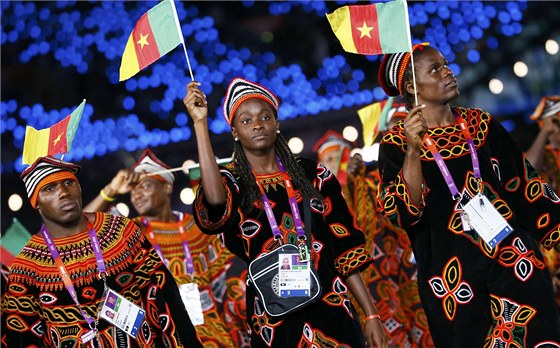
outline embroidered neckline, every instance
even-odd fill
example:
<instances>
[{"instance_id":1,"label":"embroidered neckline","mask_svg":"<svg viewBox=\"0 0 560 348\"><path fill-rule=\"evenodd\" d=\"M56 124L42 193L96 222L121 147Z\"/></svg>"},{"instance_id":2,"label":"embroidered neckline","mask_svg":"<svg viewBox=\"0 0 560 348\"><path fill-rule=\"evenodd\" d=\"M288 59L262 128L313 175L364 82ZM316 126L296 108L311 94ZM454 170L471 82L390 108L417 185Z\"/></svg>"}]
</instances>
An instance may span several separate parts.
<instances>
[{"instance_id":1,"label":"embroidered neckline","mask_svg":"<svg viewBox=\"0 0 560 348\"><path fill-rule=\"evenodd\" d=\"M279 185L283 188L285 189L284 181L282 175L280 171L277 172L269 174L255 174L256 178L265 191L268 192L272 186L273 191L277 191L277 185Z\"/></svg>"}]
</instances>

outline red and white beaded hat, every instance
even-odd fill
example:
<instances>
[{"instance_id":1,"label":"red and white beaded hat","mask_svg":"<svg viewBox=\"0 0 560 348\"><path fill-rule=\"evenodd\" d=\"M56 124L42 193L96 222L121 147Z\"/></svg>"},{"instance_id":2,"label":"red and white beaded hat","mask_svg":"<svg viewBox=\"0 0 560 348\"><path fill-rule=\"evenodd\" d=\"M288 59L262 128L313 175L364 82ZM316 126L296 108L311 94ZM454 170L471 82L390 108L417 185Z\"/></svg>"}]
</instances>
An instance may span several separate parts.
<instances>
[{"instance_id":1,"label":"red and white beaded hat","mask_svg":"<svg viewBox=\"0 0 560 348\"><path fill-rule=\"evenodd\" d=\"M172 168L166 164L156 157L154 153L153 153L149 148L145 150L136 163L131 169L136 173L154 173L158 172L158 174L153 176L155 178L167 183L173 184L175 179L174 173L168 170Z\"/></svg>"},{"instance_id":2,"label":"red and white beaded hat","mask_svg":"<svg viewBox=\"0 0 560 348\"><path fill-rule=\"evenodd\" d=\"M533 113L530 117L531 119L536 121L553 116L554 115L560 114L560 96L544 96L541 100Z\"/></svg>"},{"instance_id":3,"label":"red and white beaded hat","mask_svg":"<svg viewBox=\"0 0 560 348\"><path fill-rule=\"evenodd\" d=\"M277 113L279 106L279 100L270 90L256 83L237 77L232 80L229 85L226 94L223 106L224 117L227 123L231 126L234 115L241 103L251 98L258 98L264 100L274 107Z\"/></svg>"}]
</instances>

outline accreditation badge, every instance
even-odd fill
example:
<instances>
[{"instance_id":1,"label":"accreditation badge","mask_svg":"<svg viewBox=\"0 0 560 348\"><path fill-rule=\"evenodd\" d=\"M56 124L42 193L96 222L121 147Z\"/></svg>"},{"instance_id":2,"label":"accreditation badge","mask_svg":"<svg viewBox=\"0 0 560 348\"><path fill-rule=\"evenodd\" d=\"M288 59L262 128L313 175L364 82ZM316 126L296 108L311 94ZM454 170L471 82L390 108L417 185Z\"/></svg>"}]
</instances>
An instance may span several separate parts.
<instances>
[{"instance_id":1,"label":"accreditation badge","mask_svg":"<svg viewBox=\"0 0 560 348\"><path fill-rule=\"evenodd\" d=\"M494 207L490 201L482 194L480 192L466 204L463 207L465 213L468 217L468 223L488 245L491 249L498 244L514 230L503 217Z\"/></svg>"},{"instance_id":2,"label":"accreditation badge","mask_svg":"<svg viewBox=\"0 0 560 348\"><path fill-rule=\"evenodd\" d=\"M118 293L111 289L108 288L105 300L101 309L100 317L122 330L129 335L134 338L136 337L145 316L145 311L141 308Z\"/></svg>"},{"instance_id":3,"label":"accreditation badge","mask_svg":"<svg viewBox=\"0 0 560 348\"><path fill-rule=\"evenodd\" d=\"M182 300L192 323L195 326L204 324L204 319L201 301L201 298L197 283L187 283L179 285L179 288Z\"/></svg>"},{"instance_id":4,"label":"accreditation badge","mask_svg":"<svg viewBox=\"0 0 560 348\"><path fill-rule=\"evenodd\" d=\"M309 297L310 295L311 276L310 267L312 267L312 262L305 260L301 260L299 253L279 253L279 291L281 297Z\"/></svg>"}]
</instances>

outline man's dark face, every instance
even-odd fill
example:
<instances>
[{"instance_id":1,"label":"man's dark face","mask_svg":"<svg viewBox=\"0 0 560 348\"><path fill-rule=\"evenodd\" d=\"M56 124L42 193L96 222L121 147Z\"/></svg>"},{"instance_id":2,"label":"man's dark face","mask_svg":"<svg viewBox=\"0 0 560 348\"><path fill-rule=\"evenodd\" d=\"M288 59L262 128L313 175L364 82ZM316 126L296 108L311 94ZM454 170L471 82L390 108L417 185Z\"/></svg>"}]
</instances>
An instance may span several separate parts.
<instances>
[{"instance_id":1,"label":"man's dark face","mask_svg":"<svg viewBox=\"0 0 560 348\"><path fill-rule=\"evenodd\" d=\"M138 213L140 215L156 216L161 208L164 207L169 198L169 193L171 190L170 185L154 178L146 177L139 182L133 189L131 192L131 202Z\"/></svg>"},{"instance_id":2,"label":"man's dark face","mask_svg":"<svg viewBox=\"0 0 560 348\"><path fill-rule=\"evenodd\" d=\"M73 179L63 179L43 186L39 189L37 200L37 209L40 213L43 219L54 222L58 224L63 224L74 221L82 216L82 205L81 188L78 182Z\"/></svg>"}]
</instances>

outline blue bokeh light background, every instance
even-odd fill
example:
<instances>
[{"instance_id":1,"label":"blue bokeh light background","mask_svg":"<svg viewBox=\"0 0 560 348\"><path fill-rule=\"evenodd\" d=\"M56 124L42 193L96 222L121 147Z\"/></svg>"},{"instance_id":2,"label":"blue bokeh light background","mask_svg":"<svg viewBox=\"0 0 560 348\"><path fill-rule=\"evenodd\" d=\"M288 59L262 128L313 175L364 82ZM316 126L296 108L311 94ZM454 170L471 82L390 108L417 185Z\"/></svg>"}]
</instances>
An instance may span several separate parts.
<instances>
[{"instance_id":1,"label":"blue bokeh light background","mask_svg":"<svg viewBox=\"0 0 560 348\"><path fill-rule=\"evenodd\" d=\"M188 117L181 108L186 84L190 79L183 50L179 47L134 77L122 83L117 82L120 58L128 37L137 19L158 2L150 1L131 2L109 1L84 3L75 1L37 2L2 1L1 43L4 50L17 47L17 61L11 59L10 64L31 67L46 56L68 75L91 75L95 70L97 81L85 80L86 88L100 88L93 83L102 82L119 91L114 97L109 90L106 98L117 99L111 108L103 108L103 114L98 114L97 100L88 100L72 150L65 158L74 161L104 156L121 148L130 151L184 141L192 137ZM375 83L373 73L380 56L363 56L358 59L372 63L369 71L351 62L357 58L337 48L334 54L326 54L313 72L299 62L280 58L281 53L272 43L269 50L255 49L254 45L244 45L243 40L231 41L223 35L226 28L218 27L215 19L205 10L209 3L183 2L177 1L176 6L195 79L203 82L202 88L208 96L223 92L232 76L243 76L273 89L282 100L280 120L302 117L314 117L324 112L365 105L386 98L383 92ZM521 33L527 2L504 2L459 1L441 2L429 1L409 3L409 14L414 42L427 41L435 44L449 60L456 75L461 75L461 68L456 62L458 56L463 56L474 65L481 60L481 49L499 49L504 39ZM48 127L68 115L82 98L64 99L65 105L51 103L38 96L33 100L10 93L10 87L3 86L1 108L3 152L6 138L10 140L9 148L21 154L25 126L30 125L38 129ZM329 30L324 14L350 2L301 1L259 3L245 0L242 4L247 11L265 8L268 16L289 16L296 12L303 13L312 20L324 22L322 30ZM229 128L222 117L221 99L217 99L211 112L210 131L217 134L228 132ZM2 161L2 172L20 172L23 168L20 155L13 159L9 156ZM144 91L151 91L149 102L144 99ZM162 126L154 127L154 119L162 121ZM331 32L330 43L336 40Z\"/></svg>"}]
</instances>

